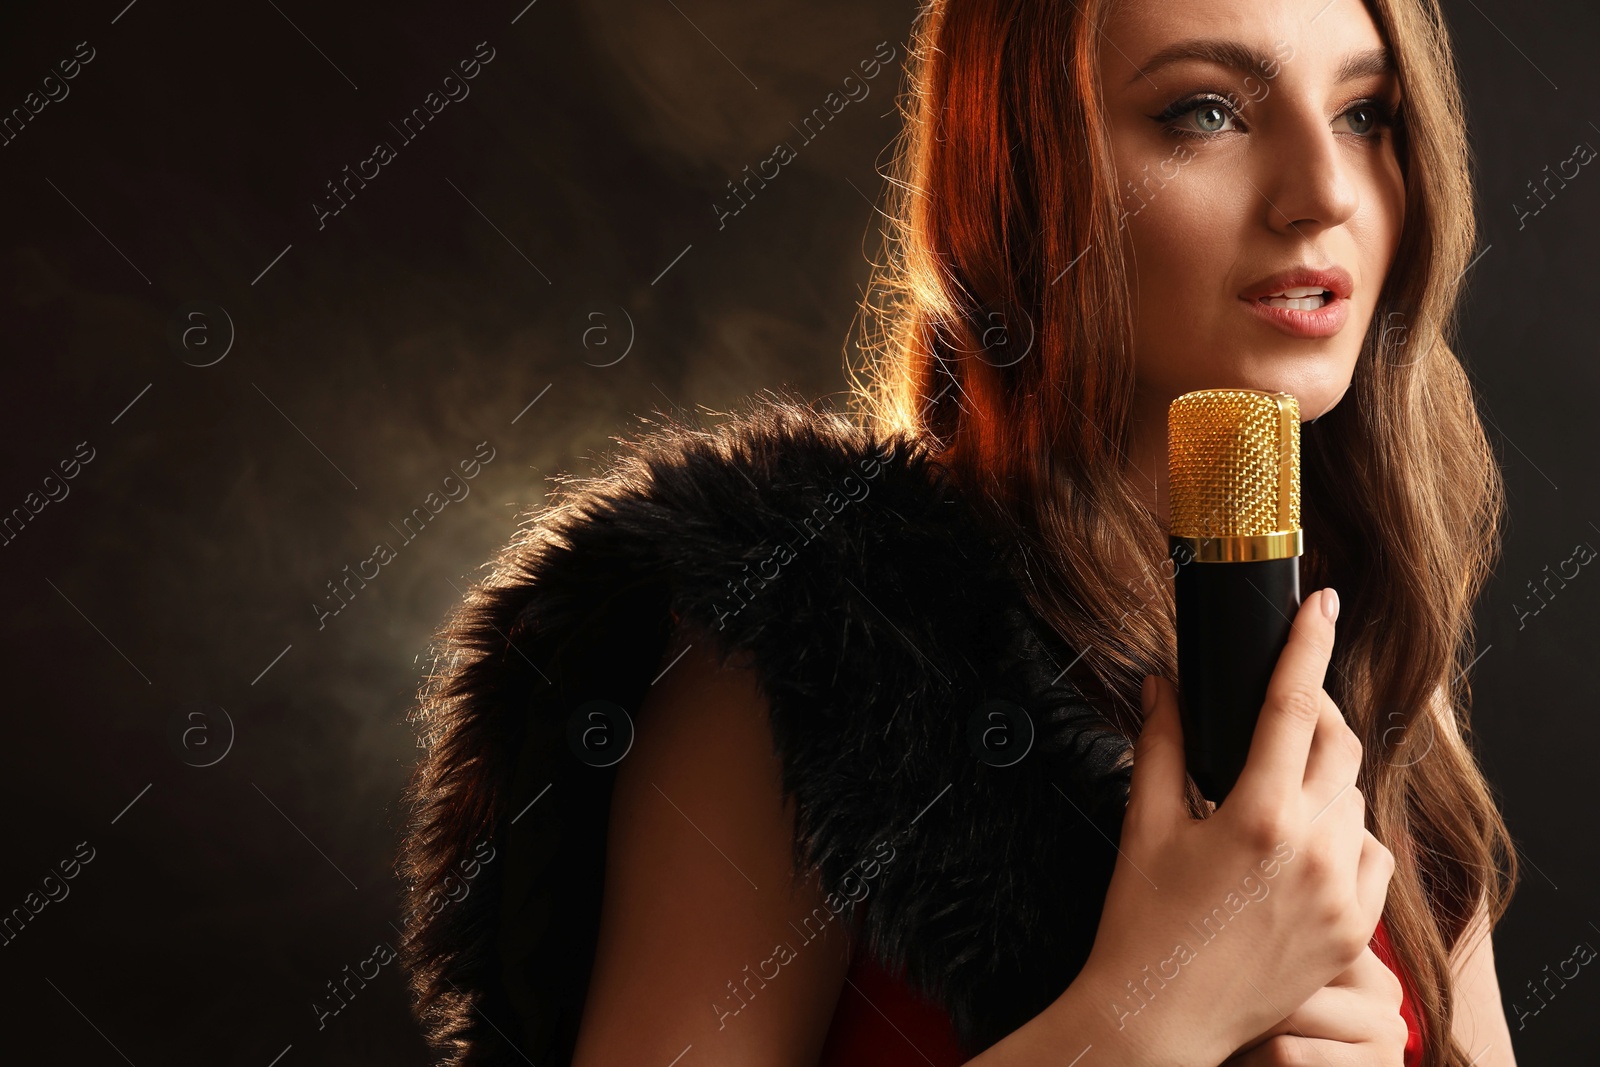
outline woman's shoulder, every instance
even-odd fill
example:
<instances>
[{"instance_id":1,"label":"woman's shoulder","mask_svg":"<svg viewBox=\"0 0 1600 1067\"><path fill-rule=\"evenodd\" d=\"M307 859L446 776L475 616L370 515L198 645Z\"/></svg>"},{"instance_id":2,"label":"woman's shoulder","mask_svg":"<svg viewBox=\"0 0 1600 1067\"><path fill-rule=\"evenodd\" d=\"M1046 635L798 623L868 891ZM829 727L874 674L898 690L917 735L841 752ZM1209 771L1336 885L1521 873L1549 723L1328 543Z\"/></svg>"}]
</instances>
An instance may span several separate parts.
<instances>
[{"instance_id":1,"label":"woman's shoulder","mask_svg":"<svg viewBox=\"0 0 1600 1067\"><path fill-rule=\"evenodd\" d=\"M595 948L611 787L633 741L633 719L656 680L673 630L703 634L720 658L750 665L768 710L785 796L794 806L793 869L817 871L824 891L854 904L865 869L875 871L863 934L875 955L944 998L971 1037L1041 1009L1056 976L1063 987L1093 939L1094 915L1062 907L1076 898L1087 910L1103 895L1126 795L1125 742L1060 677L1070 657L1038 627L1005 558L1006 544L978 521L920 439L876 432L791 399L767 398L711 429L681 424L623 443L596 477L571 481L511 542L447 621L417 713L427 747L409 790L410 823L400 857L410 908L403 952L430 1039L442 1047L500 1047L484 1018L517 1017L530 1055L571 1047ZM477 864L466 898L457 886L479 841L502 858ZM1027 956L1025 986L993 981Z\"/></svg>"}]
</instances>

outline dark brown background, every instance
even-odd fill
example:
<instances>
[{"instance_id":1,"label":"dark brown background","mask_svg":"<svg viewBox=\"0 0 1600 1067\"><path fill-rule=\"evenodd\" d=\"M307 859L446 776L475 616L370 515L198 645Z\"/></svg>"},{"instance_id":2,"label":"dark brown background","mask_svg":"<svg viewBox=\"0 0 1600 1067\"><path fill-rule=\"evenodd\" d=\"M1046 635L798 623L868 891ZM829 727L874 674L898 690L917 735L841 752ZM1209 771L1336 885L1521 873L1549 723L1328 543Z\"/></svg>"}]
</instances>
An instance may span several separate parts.
<instances>
[{"instance_id":1,"label":"dark brown background","mask_svg":"<svg viewBox=\"0 0 1600 1067\"><path fill-rule=\"evenodd\" d=\"M114 0L0 15L0 110L10 111L84 40L96 56L0 155L6 224L0 259L7 378L0 396L0 514L18 506L84 440L95 458L0 553L7 612L8 735L1 767L9 842L0 871L0 913L11 911L83 840L96 856L0 954L9 1054L64 1063L268 1064L425 1063L392 966L319 1031L311 1002L395 931L397 794L418 749L407 716L433 626L557 470L579 470L654 407L729 407L754 390L788 384L814 396L842 391L846 338L878 242L876 210L912 4L837 0L802 6L704 0L315 6L300 0L252 0L236 5ZM1471 273L1462 352L1480 386L1512 490L1506 558L1482 603L1477 720L1484 760L1528 861L1527 878L1496 942L1507 1009L1581 940L1600 945L1592 784L1598 579L1585 571L1519 630L1527 586L1586 542L1600 546L1593 432L1593 250L1600 235L1600 180L1586 170L1520 232L1513 204L1581 140L1599 146L1594 10L1474 0L1451 5L1478 156L1484 254ZM1523 1063L1549 1062L1587 1034L1600 983L1587 969L1514 1035ZM790 130L884 40L898 58L810 144ZM389 130L483 40L495 58L409 145ZM496 458L410 545L390 530L484 440ZM713 209L730 180L787 139L799 156L723 229ZM382 139L399 154L321 230L312 204ZM321 630L313 604L382 539L399 555ZM191 301L210 303L186 349L168 336Z\"/></svg>"}]
</instances>

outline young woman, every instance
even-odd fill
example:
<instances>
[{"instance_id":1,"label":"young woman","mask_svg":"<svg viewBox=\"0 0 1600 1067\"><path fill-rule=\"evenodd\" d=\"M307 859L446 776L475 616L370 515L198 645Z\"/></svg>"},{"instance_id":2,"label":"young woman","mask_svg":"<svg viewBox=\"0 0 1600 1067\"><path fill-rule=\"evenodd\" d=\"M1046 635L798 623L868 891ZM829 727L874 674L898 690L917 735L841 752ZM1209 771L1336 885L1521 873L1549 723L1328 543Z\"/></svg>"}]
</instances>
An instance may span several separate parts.
<instances>
[{"instance_id":1,"label":"young woman","mask_svg":"<svg viewBox=\"0 0 1600 1067\"><path fill-rule=\"evenodd\" d=\"M430 749L412 786L413 823L401 857L411 896L405 955L429 1038L456 1063L941 1064L1514 1065L1488 937L1516 885L1516 856L1466 738L1472 604L1496 554L1503 493L1464 372L1446 341L1475 238L1462 107L1437 1L934 0L917 16L894 205L897 227L878 287L857 420L771 403L714 431L679 426L619 450L611 468L536 517L452 619L421 706ZM1294 393L1303 415L1304 600L1272 681L1243 777L1218 808L1184 775L1170 584L1159 580L1166 553L1166 410L1180 393L1218 385ZM1030 740L996 759L987 726L996 716Z\"/></svg>"}]
</instances>

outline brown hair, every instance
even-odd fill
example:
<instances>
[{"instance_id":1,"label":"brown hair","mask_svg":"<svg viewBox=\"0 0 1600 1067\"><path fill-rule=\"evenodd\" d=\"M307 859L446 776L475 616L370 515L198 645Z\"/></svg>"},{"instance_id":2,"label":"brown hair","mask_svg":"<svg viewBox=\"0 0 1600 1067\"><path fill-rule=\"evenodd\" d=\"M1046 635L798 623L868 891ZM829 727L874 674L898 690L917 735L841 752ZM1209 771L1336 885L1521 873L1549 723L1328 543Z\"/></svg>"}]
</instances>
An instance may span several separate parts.
<instances>
[{"instance_id":1,"label":"brown hair","mask_svg":"<svg viewBox=\"0 0 1600 1067\"><path fill-rule=\"evenodd\" d=\"M1172 584L1154 576L1138 591L1118 580L1118 560L1166 561L1166 531L1149 511L1125 465L1134 383L1128 266L1121 252L1115 173L1100 98L1096 42L1110 0L927 0L916 21L890 191L888 247L862 311L861 366L852 367L855 407L869 424L932 436L943 461L1024 547L1029 600L1081 655L1079 679L1131 738L1139 731L1138 689L1145 673L1177 678ZM1468 145L1453 58L1438 0L1369 0L1369 10L1394 55L1404 95L1394 134L1405 178L1405 226L1346 396L1302 433L1306 588L1337 587L1344 605L1328 688L1365 746L1360 780L1374 834L1397 854L1384 920L1421 1007L1429 1067L1465 1065L1468 1057L1452 1040L1449 955L1482 900L1494 925L1507 908L1519 874L1510 835L1469 746L1467 667L1475 661L1472 606L1498 555L1505 490L1465 372L1452 350L1456 301L1476 240Z\"/></svg>"}]
</instances>

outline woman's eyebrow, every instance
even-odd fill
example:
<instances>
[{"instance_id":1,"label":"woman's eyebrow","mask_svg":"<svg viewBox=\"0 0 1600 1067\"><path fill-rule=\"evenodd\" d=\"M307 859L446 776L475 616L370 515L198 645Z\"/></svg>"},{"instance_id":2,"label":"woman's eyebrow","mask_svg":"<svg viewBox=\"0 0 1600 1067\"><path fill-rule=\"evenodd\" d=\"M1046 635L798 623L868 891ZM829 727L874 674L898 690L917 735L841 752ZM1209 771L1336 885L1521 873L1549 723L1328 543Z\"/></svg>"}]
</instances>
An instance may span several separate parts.
<instances>
[{"instance_id":1,"label":"woman's eyebrow","mask_svg":"<svg viewBox=\"0 0 1600 1067\"><path fill-rule=\"evenodd\" d=\"M1229 68L1243 73L1252 74L1289 62L1276 56L1269 56L1233 40L1197 38L1178 42L1157 52L1128 79L1128 84L1169 64L1183 60L1200 60ZM1342 83L1364 77L1389 74L1395 71L1393 58L1388 48L1381 47L1349 53L1335 71L1335 83Z\"/></svg>"}]
</instances>

